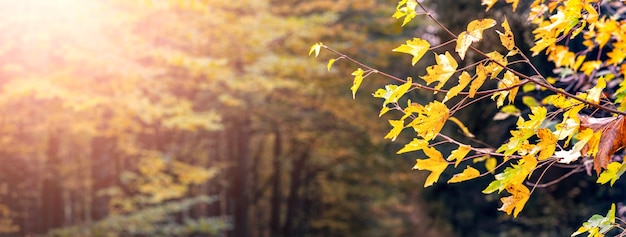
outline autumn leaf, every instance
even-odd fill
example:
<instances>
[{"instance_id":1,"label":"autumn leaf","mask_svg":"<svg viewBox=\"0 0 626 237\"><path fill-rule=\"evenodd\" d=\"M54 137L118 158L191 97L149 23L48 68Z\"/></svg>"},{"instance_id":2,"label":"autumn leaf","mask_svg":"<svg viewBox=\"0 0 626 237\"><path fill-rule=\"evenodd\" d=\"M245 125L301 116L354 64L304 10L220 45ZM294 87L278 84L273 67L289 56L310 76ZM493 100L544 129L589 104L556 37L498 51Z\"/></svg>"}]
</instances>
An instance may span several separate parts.
<instances>
[{"instance_id":1,"label":"autumn leaf","mask_svg":"<svg viewBox=\"0 0 626 237\"><path fill-rule=\"evenodd\" d=\"M397 150L397 154L400 154L408 152L421 150L427 147L428 147L429 143L427 141L420 139L414 138L412 141L407 144L401 149L398 152Z\"/></svg>"},{"instance_id":2,"label":"autumn leaf","mask_svg":"<svg viewBox=\"0 0 626 237\"><path fill-rule=\"evenodd\" d=\"M353 82L351 89L353 95L353 99L355 99L355 96L357 91L361 84L363 79L363 75L364 71L360 68L358 68L358 69L351 74L351 75L355 76Z\"/></svg>"},{"instance_id":3,"label":"autumn leaf","mask_svg":"<svg viewBox=\"0 0 626 237\"><path fill-rule=\"evenodd\" d=\"M321 42L319 42L311 46L309 53L309 57L312 53L315 53L315 57L318 57L320 50L323 45Z\"/></svg>"},{"instance_id":4,"label":"autumn leaf","mask_svg":"<svg viewBox=\"0 0 626 237\"><path fill-rule=\"evenodd\" d=\"M406 17L403 21L402 26L406 25L408 23L414 18L417 16L417 11L416 13L415 9L417 6L417 1L415 0L400 0L396 8L396 10L392 17L399 19L403 17Z\"/></svg>"},{"instance_id":5,"label":"autumn leaf","mask_svg":"<svg viewBox=\"0 0 626 237\"><path fill-rule=\"evenodd\" d=\"M449 180L448 179L448 183L456 183L465 181L473 179L480 176L480 172L476 169L468 165L464 171L462 173L456 174Z\"/></svg>"},{"instance_id":6,"label":"autumn leaf","mask_svg":"<svg viewBox=\"0 0 626 237\"><path fill-rule=\"evenodd\" d=\"M484 83L488 76L488 72L487 71L483 64L478 64L476 68L476 77L472 82L470 86L469 93L469 97L473 99L475 95L478 90Z\"/></svg>"},{"instance_id":7,"label":"autumn leaf","mask_svg":"<svg viewBox=\"0 0 626 237\"><path fill-rule=\"evenodd\" d=\"M449 52L446 51L445 54L436 55L436 61L437 65L430 66L426 69L427 71L427 75L420 77L428 84L438 81L439 82L435 88L436 89L440 89L455 72L458 66L456 60L451 56Z\"/></svg>"},{"instance_id":8,"label":"autumn leaf","mask_svg":"<svg viewBox=\"0 0 626 237\"><path fill-rule=\"evenodd\" d=\"M464 31L459 34L456 42L456 46L455 50L459 55L461 59L464 59L467 50L471 44L482 40L482 35L484 30L488 29L496 25L496 21L492 19L487 18L483 19L474 20L469 23L467 27L467 31Z\"/></svg>"},{"instance_id":9,"label":"autumn leaf","mask_svg":"<svg viewBox=\"0 0 626 237\"><path fill-rule=\"evenodd\" d=\"M389 120L389 122L392 126L393 127L390 131L384 138L385 139L391 139L392 141L396 141L395 140L404 127L404 121L402 120Z\"/></svg>"},{"instance_id":10,"label":"autumn leaf","mask_svg":"<svg viewBox=\"0 0 626 237\"><path fill-rule=\"evenodd\" d=\"M425 182L424 187L430 186L437 182L440 176L447 167L448 165L447 161L443 158L442 154L436 149L432 147L427 147L423 149L425 154L430 158L426 159L417 159L416 164L413 169L423 170L427 170L431 171Z\"/></svg>"},{"instance_id":11,"label":"autumn leaf","mask_svg":"<svg viewBox=\"0 0 626 237\"><path fill-rule=\"evenodd\" d=\"M518 76L507 70L502 80L498 84L498 89L503 89L511 87L514 87L508 90L504 90L494 93L491 98L496 100L497 106L500 107L503 105L504 101L508 96L509 103L513 103L519 89L518 85L519 85L520 81Z\"/></svg>"},{"instance_id":12,"label":"autumn leaf","mask_svg":"<svg viewBox=\"0 0 626 237\"><path fill-rule=\"evenodd\" d=\"M599 104L603 89L606 87L606 83L604 77L600 77L598 80L596 85L588 91L587 100L588 101L595 104Z\"/></svg>"},{"instance_id":13,"label":"autumn leaf","mask_svg":"<svg viewBox=\"0 0 626 237\"><path fill-rule=\"evenodd\" d=\"M558 162L562 163L566 163L568 164L578 159L579 157L587 152L583 151L588 144L588 143L594 136L594 131L589 128L585 128L581 127L583 130L578 133L575 138L578 140L570 150L563 150L555 152L553 155L560 158Z\"/></svg>"},{"instance_id":14,"label":"autumn leaf","mask_svg":"<svg viewBox=\"0 0 626 237\"><path fill-rule=\"evenodd\" d=\"M421 114L420 114L407 125L409 127L413 127L417 134L425 140L430 140L434 139L441 130L449 117L449 109L442 103L438 101L434 101L425 106Z\"/></svg>"},{"instance_id":15,"label":"autumn leaf","mask_svg":"<svg viewBox=\"0 0 626 237\"><path fill-rule=\"evenodd\" d=\"M486 11L489 11L493 6L494 5L496 4L498 0L481 0L481 5L486 5Z\"/></svg>"},{"instance_id":16,"label":"autumn leaf","mask_svg":"<svg viewBox=\"0 0 626 237\"><path fill-rule=\"evenodd\" d=\"M538 158L539 161L544 160L549 158L554 154L556 147L557 138L550 130L546 128L543 128L538 130L537 136L539 137L540 141L537 145L538 146L540 150Z\"/></svg>"},{"instance_id":17,"label":"autumn leaf","mask_svg":"<svg viewBox=\"0 0 626 237\"><path fill-rule=\"evenodd\" d=\"M455 96L460 92L468 85L472 78L471 77L466 71L463 71L461 75L459 77L459 84L453 87L447 92L445 97L443 101L442 100L443 104L451 98Z\"/></svg>"},{"instance_id":18,"label":"autumn leaf","mask_svg":"<svg viewBox=\"0 0 626 237\"><path fill-rule=\"evenodd\" d=\"M605 118L594 118L587 116L583 116L579 116L581 129L589 128L596 132L601 132L601 136L598 145L597 153L595 153L594 162L594 170L599 174L602 169L607 167L611 160L611 156L618 150L626 146L626 129L624 116Z\"/></svg>"},{"instance_id":19,"label":"autumn leaf","mask_svg":"<svg viewBox=\"0 0 626 237\"><path fill-rule=\"evenodd\" d=\"M522 184L511 184L506 187L507 192L510 192L511 196L501 198L502 203L503 203L502 207L497 210L506 212L509 216L513 211L513 216L516 217L523 208L528 200L530 196L530 191L527 187Z\"/></svg>"},{"instance_id":20,"label":"autumn leaf","mask_svg":"<svg viewBox=\"0 0 626 237\"><path fill-rule=\"evenodd\" d=\"M621 176L626 170L626 165L622 163L616 162L610 162L612 163L608 164L606 170L603 171L599 176L597 180L597 183L604 184L610 181L610 186L612 186Z\"/></svg>"},{"instance_id":21,"label":"autumn leaf","mask_svg":"<svg viewBox=\"0 0 626 237\"><path fill-rule=\"evenodd\" d=\"M504 33L497 31L499 35L501 42L502 45L510 52L506 54L509 56L516 55L517 51L515 48L514 36L510 27L507 19L505 18L504 22L502 23L502 27L505 29Z\"/></svg>"},{"instance_id":22,"label":"autumn leaf","mask_svg":"<svg viewBox=\"0 0 626 237\"><path fill-rule=\"evenodd\" d=\"M616 220L615 216L616 210L616 205L613 203L610 210L608 211L606 216L602 216L598 214L596 214L591 217L575 232L570 236L576 236L583 233L588 232L590 237L603 237L605 233L609 231L613 228L615 228L615 224Z\"/></svg>"},{"instance_id":23,"label":"autumn leaf","mask_svg":"<svg viewBox=\"0 0 626 237\"><path fill-rule=\"evenodd\" d=\"M457 167L466 155L471 151L471 147L466 145L461 145L463 146L459 146L456 150L452 151L450 155L447 159L449 161L451 161L456 160L455 165L455 167Z\"/></svg>"},{"instance_id":24,"label":"autumn leaf","mask_svg":"<svg viewBox=\"0 0 626 237\"><path fill-rule=\"evenodd\" d=\"M410 76L404 84L399 86L391 84L390 85L386 85L384 89L380 89L376 90L373 94L374 97L379 98L385 99L381 110L379 114L379 118L390 109L386 106L390 103L394 103L398 102L399 98L403 96L409 90L412 85L412 79Z\"/></svg>"},{"instance_id":25,"label":"autumn leaf","mask_svg":"<svg viewBox=\"0 0 626 237\"><path fill-rule=\"evenodd\" d=\"M519 175L522 171L521 166L517 165L513 165L512 167L508 167L501 173L495 175L495 179L482 191L485 195L486 194L492 193L496 191L499 193L504 190L509 184L514 183L521 183L524 179L526 175Z\"/></svg>"},{"instance_id":26,"label":"autumn leaf","mask_svg":"<svg viewBox=\"0 0 626 237\"><path fill-rule=\"evenodd\" d=\"M507 66L508 62L506 57L505 57L497 51L494 51L487 54L487 55L491 61L485 66L485 70L490 76L490 78L494 78L498 76L499 74L504 68L503 66Z\"/></svg>"},{"instance_id":27,"label":"autumn leaf","mask_svg":"<svg viewBox=\"0 0 626 237\"><path fill-rule=\"evenodd\" d=\"M337 59L332 58L334 59L330 59L327 65L327 70L330 71L333 64L336 60Z\"/></svg>"},{"instance_id":28,"label":"autumn leaf","mask_svg":"<svg viewBox=\"0 0 626 237\"><path fill-rule=\"evenodd\" d=\"M413 56L412 61L412 65L414 65L422 58L425 53L429 50L430 46L429 42L425 40L417 38L413 38L413 40L407 40L406 43L392 50L392 51L397 52L405 53L409 54Z\"/></svg>"}]
</instances>

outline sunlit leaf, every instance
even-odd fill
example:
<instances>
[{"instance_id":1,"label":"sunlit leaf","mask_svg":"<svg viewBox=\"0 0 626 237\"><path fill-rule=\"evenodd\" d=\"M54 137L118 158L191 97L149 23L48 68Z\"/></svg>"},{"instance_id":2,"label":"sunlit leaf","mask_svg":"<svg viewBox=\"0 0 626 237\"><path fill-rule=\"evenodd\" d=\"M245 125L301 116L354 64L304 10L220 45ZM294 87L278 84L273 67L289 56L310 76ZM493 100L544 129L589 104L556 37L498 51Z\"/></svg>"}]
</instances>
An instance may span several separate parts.
<instances>
[{"instance_id":1,"label":"sunlit leaf","mask_svg":"<svg viewBox=\"0 0 626 237\"><path fill-rule=\"evenodd\" d=\"M486 18L482 19L474 20L469 23L467 27L467 31L464 31L459 34L456 43L455 51L458 53L461 59L464 59L467 50L471 44L482 40L482 35L484 30L488 29L496 25L496 21L492 19Z\"/></svg>"},{"instance_id":2,"label":"sunlit leaf","mask_svg":"<svg viewBox=\"0 0 626 237\"><path fill-rule=\"evenodd\" d=\"M413 56L412 61L412 65L414 65L422 58L425 53L429 50L430 46L429 42L425 40L417 38L413 38L413 40L407 40L406 43L392 50L392 51L397 52L405 53L409 54Z\"/></svg>"},{"instance_id":3,"label":"sunlit leaf","mask_svg":"<svg viewBox=\"0 0 626 237\"><path fill-rule=\"evenodd\" d=\"M556 147L557 142L557 138L550 130L546 128L543 128L538 130L537 136L539 137L540 141L537 145L540 149L540 154L539 152L538 160L544 160L549 158L554 154Z\"/></svg>"},{"instance_id":4,"label":"sunlit leaf","mask_svg":"<svg viewBox=\"0 0 626 237\"><path fill-rule=\"evenodd\" d=\"M424 107L423 113L418 116L406 126L413 128L419 136L420 136L425 140L430 140L434 139L441 130L449 117L449 111L447 107L442 103L438 101L433 101Z\"/></svg>"},{"instance_id":5,"label":"sunlit leaf","mask_svg":"<svg viewBox=\"0 0 626 237\"><path fill-rule=\"evenodd\" d=\"M394 18L399 19L403 17L406 17L403 21L402 26L406 25L408 23L414 18L417 16L417 12L415 10L417 6L417 1L415 0L400 0L398 4L395 12L393 15Z\"/></svg>"},{"instance_id":6,"label":"sunlit leaf","mask_svg":"<svg viewBox=\"0 0 626 237\"><path fill-rule=\"evenodd\" d=\"M506 187L507 192L511 193L511 196L501 198L503 205L499 210L506 212L510 216L512 212L515 218L523 208L528 200L530 196L530 191L527 187L522 184L511 184Z\"/></svg>"},{"instance_id":7,"label":"sunlit leaf","mask_svg":"<svg viewBox=\"0 0 626 237\"><path fill-rule=\"evenodd\" d=\"M309 53L309 57L313 52L315 53L315 57L318 57L320 50L323 45L321 42L318 42L311 46Z\"/></svg>"},{"instance_id":8,"label":"sunlit leaf","mask_svg":"<svg viewBox=\"0 0 626 237\"><path fill-rule=\"evenodd\" d=\"M352 74L354 77L353 84L351 88L352 94L353 94L353 98L354 100L357 91L361 84L363 80L363 75L364 71L360 68L357 69L357 70L352 73Z\"/></svg>"},{"instance_id":9,"label":"sunlit leaf","mask_svg":"<svg viewBox=\"0 0 626 237\"><path fill-rule=\"evenodd\" d=\"M412 141L407 144L401 149L398 152L397 150L397 154L402 154L408 152L416 151L421 150L427 147L428 147L429 143L427 141L420 139L414 138Z\"/></svg>"},{"instance_id":10,"label":"sunlit leaf","mask_svg":"<svg viewBox=\"0 0 626 237\"><path fill-rule=\"evenodd\" d=\"M437 182L440 176L443 172L448 166L447 162L439 151L432 147L427 147L423 149L425 154L430 158L426 159L417 159L416 165L412 168L414 169L431 171L425 182L424 187L430 186Z\"/></svg>"},{"instance_id":11,"label":"sunlit leaf","mask_svg":"<svg viewBox=\"0 0 626 237\"><path fill-rule=\"evenodd\" d=\"M330 71L333 64L336 60L337 59L332 58L334 59L330 59L327 65L327 70Z\"/></svg>"},{"instance_id":12,"label":"sunlit leaf","mask_svg":"<svg viewBox=\"0 0 626 237\"><path fill-rule=\"evenodd\" d=\"M469 93L469 97L473 99L475 95L478 90L483 84L487 78L488 77L488 73L486 69L483 64L478 64L476 68L476 77L472 82L470 86Z\"/></svg>"},{"instance_id":13,"label":"sunlit leaf","mask_svg":"<svg viewBox=\"0 0 626 237\"><path fill-rule=\"evenodd\" d=\"M467 166L465 170L462 173L456 174L449 180L448 179L448 183L456 183L465 181L473 179L480 176L480 172L476 169L469 166Z\"/></svg>"},{"instance_id":14,"label":"sunlit leaf","mask_svg":"<svg viewBox=\"0 0 626 237\"><path fill-rule=\"evenodd\" d=\"M606 83L604 77L601 77L597 80L597 84L592 88L588 91L587 100L592 103L597 104L599 104L601 97L603 89L606 87Z\"/></svg>"},{"instance_id":15,"label":"sunlit leaf","mask_svg":"<svg viewBox=\"0 0 626 237\"><path fill-rule=\"evenodd\" d=\"M618 162L610 162L612 163L608 164L606 170L605 170L601 173L600 174L597 180L597 183L604 184L610 181L610 185L612 186L621 176L626 170L626 165L623 164Z\"/></svg>"},{"instance_id":16,"label":"sunlit leaf","mask_svg":"<svg viewBox=\"0 0 626 237\"><path fill-rule=\"evenodd\" d=\"M430 66L426 69L427 71L427 75L421 77L428 85L436 81L439 83L435 87L435 89L440 89L455 72L458 66L456 61L447 50L445 54L436 55L436 61L437 65Z\"/></svg>"},{"instance_id":17,"label":"sunlit leaf","mask_svg":"<svg viewBox=\"0 0 626 237\"><path fill-rule=\"evenodd\" d=\"M452 161L456 160L455 165L455 167L457 167L466 155L471 151L471 147L469 146L464 145L460 146L455 150L452 151L450 155L447 159L448 161Z\"/></svg>"},{"instance_id":18,"label":"sunlit leaf","mask_svg":"<svg viewBox=\"0 0 626 237\"><path fill-rule=\"evenodd\" d=\"M507 19L505 18L504 22L502 23L502 27L505 29L504 33L497 31L499 35L501 42L502 45L510 51L511 52L506 55L510 56L514 55L517 53L517 49L516 51L515 48L514 36L510 27Z\"/></svg>"},{"instance_id":19,"label":"sunlit leaf","mask_svg":"<svg viewBox=\"0 0 626 237\"><path fill-rule=\"evenodd\" d=\"M404 121L402 120L389 120L389 122L392 126L393 127L390 131L384 138L385 139L391 139L393 142L404 128Z\"/></svg>"},{"instance_id":20,"label":"sunlit leaf","mask_svg":"<svg viewBox=\"0 0 626 237\"><path fill-rule=\"evenodd\" d=\"M463 71L461 75L459 77L459 84L453 87L447 92L445 97L443 101L442 102L444 103L455 96L460 92L468 85L472 78L471 77L466 71Z\"/></svg>"}]
</instances>

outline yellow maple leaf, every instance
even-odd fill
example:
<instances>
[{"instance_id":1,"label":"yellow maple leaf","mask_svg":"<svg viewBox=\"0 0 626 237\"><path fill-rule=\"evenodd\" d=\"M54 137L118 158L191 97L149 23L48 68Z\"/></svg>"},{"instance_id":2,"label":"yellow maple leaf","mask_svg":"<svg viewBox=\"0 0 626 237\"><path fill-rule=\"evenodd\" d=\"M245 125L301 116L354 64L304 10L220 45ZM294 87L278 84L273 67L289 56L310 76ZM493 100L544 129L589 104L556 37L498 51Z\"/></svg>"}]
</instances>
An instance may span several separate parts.
<instances>
[{"instance_id":1,"label":"yellow maple leaf","mask_svg":"<svg viewBox=\"0 0 626 237\"><path fill-rule=\"evenodd\" d=\"M455 167L457 167L466 155L471 151L471 147L466 145L461 145L463 146L459 146L456 150L452 151L450 155L447 159L449 161L451 161L456 160L455 165Z\"/></svg>"},{"instance_id":2,"label":"yellow maple leaf","mask_svg":"<svg viewBox=\"0 0 626 237\"><path fill-rule=\"evenodd\" d=\"M617 162L610 162L612 163L608 164L606 170L603 171L599 176L596 182L602 184L604 184L610 181L610 186L611 186L615 183L626 170L626 164L621 163Z\"/></svg>"},{"instance_id":3,"label":"yellow maple leaf","mask_svg":"<svg viewBox=\"0 0 626 237\"><path fill-rule=\"evenodd\" d=\"M318 57L321 47L325 47L321 42L317 42L319 43L316 43L310 47L309 56L314 53L315 53L315 57Z\"/></svg>"},{"instance_id":4,"label":"yellow maple leaf","mask_svg":"<svg viewBox=\"0 0 626 237\"><path fill-rule=\"evenodd\" d=\"M427 68L427 75L420 77L428 84L438 81L439 82L435 88L436 89L440 89L455 72L458 65L455 59L454 59L447 50L445 54L436 55L436 61L437 65L432 65Z\"/></svg>"},{"instance_id":5,"label":"yellow maple leaf","mask_svg":"<svg viewBox=\"0 0 626 237\"><path fill-rule=\"evenodd\" d=\"M396 48L391 51L405 53L409 54L413 56L412 61L412 65L414 65L422 58L425 53L429 50L430 46L429 42L425 40L417 38L413 38L413 40L408 40L407 39L406 44L403 44Z\"/></svg>"},{"instance_id":6,"label":"yellow maple leaf","mask_svg":"<svg viewBox=\"0 0 626 237\"><path fill-rule=\"evenodd\" d=\"M353 95L353 99L355 99L355 95L363 80L363 75L364 71L360 68L358 68L358 69L351 74L351 75L355 76L351 90Z\"/></svg>"},{"instance_id":7,"label":"yellow maple leaf","mask_svg":"<svg viewBox=\"0 0 626 237\"><path fill-rule=\"evenodd\" d=\"M596 85L588 91L587 100L588 101L595 104L599 104L603 89L606 87L606 82L604 78L605 77L600 77L598 80Z\"/></svg>"},{"instance_id":8,"label":"yellow maple leaf","mask_svg":"<svg viewBox=\"0 0 626 237\"><path fill-rule=\"evenodd\" d=\"M402 26L406 25L408 23L414 18L417 16L417 11L416 13L415 9L417 6L417 1L415 0L400 0L396 8L396 10L392 17L399 19L403 17L406 17L403 21Z\"/></svg>"},{"instance_id":9,"label":"yellow maple leaf","mask_svg":"<svg viewBox=\"0 0 626 237\"><path fill-rule=\"evenodd\" d=\"M530 196L530 191L527 187L522 184L512 183L507 186L506 189L511 195L511 196L504 197L500 199L503 203L502 207L497 210L506 212L509 216L512 211L515 218L523 208L528 200Z\"/></svg>"},{"instance_id":10,"label":"yellow maple leaf","mask_svg":"<svg viewBox=\"0 0 626 237\"><path fill-rule=\"evenodd\" d=\"M427 147L428 147L429 143L427 141L420 139L414 138L412 141L407 144L401 149L398 152L397 150L397 154L400 154L408 152L421 150Z\"/></svg>"},{"instance_id":11,"label":"yellow maple leaf","mask_svg":"<svg viewBox=\"0 0 626 237\"><path fill-rule=\"evenodd\" d=\"M395 140L399 134L404 128L404 121L402 120L389 120L389 122L392 126L393 127L390 131L384 138L385 139L391 139L392 141L396 141Z\"/></svg>"},{"instance_id":12,"label":"yellow maple leaf","mask_svg":"<svg viewBox=\"0 0 626 237\"><path fill-rule=\"evenodd\" d=\"M447 92L445 97L443 101L442 102L444 103L455 96L460 92L468 85L472 78L471 78L470 74L465 71L463 71L461 75L459 77L459 84L453 87Z\"/></svg>"},{"instance_id":13,"label":"yellow maple leaf","mask_svg":"<svg viewBox=\"0 0 626 237\"><path fill-rule=\"evenodd\" d=\"M449 180L448 179L448 183L456 183L465 181L473 179L480 176L480 172L476 169L468 165L464 171L462 173L456 174Z\"/></svg>"},{"instance_id":14,"label":"yellow maple leaf","mask_svg":"<svg viewBox=\"0 0 626 237\"><path fill-rule=\"evenodd\" d=\"M430 158L426 159L417 159L416 163L413 169L423 170L427 170L431 171L425 182L424 187L430 186L437 182L440 176L443 172L448 166L447 162L439 151L432 147L427 147L423 149L425 154Z\"/></svg>"},{"instance_id":15,"label":"yellow maple leaf","mask_svg":"<svg viewBox=\"0 0 626 237\"><path fill-rule=\"evenodd\" d=\"M491 61L485 67L486 73L490 74L490 78L493 78L498 76L500 72L504 69L503 66L506 66L508 63L507 59L503 55L496 51L491 52L487 54L487 55Z\"/></svg>"},{"instance_id":16,"label":"yellow maple leaf","mask_svg":"<svg viewBox=\"0 0 626 237\"><path fill-rule=\"evenodd\" d=\"M533 52L532 56L536 56L537 55L546 48L556 43L556 38L552 37L544 37L546 38L542 38L538 41L536 41L534 46L529 49Z\"/></svg>"},{"instance_id":17,"label":"yellow maple leaf","mask_svg":"<svg viewBox=\"0 0 626 237\"><path fill-rule=\"evenodd\" d=\"M497 99L497 106L500 107L502 106L507 95L508 95L508 97L509 103L513 103L516 95L519 89L519 87L513 87L514 86L519 85L520 81L518 76L509 71L506 71L503 78L498 84L498 88L501 89L512 87L511 89L507 90L500 91L493 94L491 98L494 99L498 98Z\"/></svg>"},{"instance_id":18,"label":"yellow maple leaf","mask_svg":"<svg viewBox=\"0 0 626 237\"><path fill-rule=\"evenodd\" d=\"M476 68L476 77L472 82L470 86L469 93L469 98L473 98L478 90L484 83L488 75L488 73L486 69L483 64L478 64Z\"/></svg>"},{"instance_id":19,"label":"yellow maple leaf","mask_svg":"<svg viewBox=\"0 0 626 237\"><path fill-rule=\"evenodd\" d=\"M501 42L502 45L510 51L507 55L510 56L517 54L517 50L514 50L515 48L514 36L511 29L507 19L505 18L504 23L503 21L502 26L504 29L504 33L497 31L499 35Z\"/></svg>"},{"instance_id":20,"label":"yellow maple leaf","mask_svg":"<svg viewBox=\"0 0 626 237\"><path fill-rule=\"evenodd\" d=\"M496 21L492 19L486 18L482 19L474 20L469 23L467 27L467 31L464 31L459 34L456 43L455 51L458 53L461 59L464 59L467 50L472 43L482 40L482 35L484 30L488 29L496 25Z\"/></svg>"},{"instance_id":21,"label":"yellow maple leaf","mask_svg":"<svg viewBox=\"0 0 626 237\"><path fill-rule=\"evenodd\" d=\"M557 138L550 130L546 128L543 128L538 130L537 136L539 137L540 141L537 145L540 149L538 160L544 160L549 158L554 154L556 147Z\"/></svg>"},{"instance_id":22,"label":"yellow maple leaf","mask_svg":"<svg viewBox=\"0 0 626 237\"><path fill-rule=\"evenodd\" d=\"M407 126L413 127L417 134L425 140L430 140L434 139L441 130L449 117L449 109L442 103L438 101L433 101L424 107L423 113L419 115L412 121Z\"/></svg>"}]
</instances>

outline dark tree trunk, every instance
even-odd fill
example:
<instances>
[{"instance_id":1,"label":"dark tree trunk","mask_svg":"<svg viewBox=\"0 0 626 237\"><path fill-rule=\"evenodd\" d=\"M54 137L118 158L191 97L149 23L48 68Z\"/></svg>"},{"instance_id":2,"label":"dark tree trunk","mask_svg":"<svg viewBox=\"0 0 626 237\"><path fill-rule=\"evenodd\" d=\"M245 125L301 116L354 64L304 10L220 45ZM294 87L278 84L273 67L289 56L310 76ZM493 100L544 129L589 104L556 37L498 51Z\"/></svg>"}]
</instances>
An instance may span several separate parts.
<instances>
[{"instance_id":1,"label":"dark tree trunk","mask_svg":"<svg viewBox=\"0 0 626 237\"><path fill-rule=\"evenodd\" d=\"M248 118L244 117L232 130L233 138L234 155L236 162L231 169L231 177L233 177L233 181L231 189L231 198L234 200L233 207L234 227L232 233L232 237L248 237L249 233L248 232L248 186L249 158L249 137L250 135L248 130L249 122Z\"/></svg>"},{"instance_id":2,"label":"dark tree trunk","mask_svg":"<svg viewBox=\"0 0 626 237\"><path fill-rule=\"evenodd\" d=\"M272 191L271 204L270 227L270 237L280 237L280 226L281 210L280 206L282 201L281 184L281 163L282 143L281 134L278 128L275 132L274 147L273 156L273 167L274 173L272 179Z\"/></svg>"},{"instance_id":3,"label":"dark tree trunk","mask_svg":"<svg viewBox=\"0 0 626 237\"><path fill-rule=\"evenodd\" d=\"M283 228L283 236L295 236L294 227L293 227L295 222L298 221L299 216L296 211L300 203L299 190L301 189L302 181L302 172L305 168L305 166L310 154L310 150L309 147L305 147L296 160L291 171L290 176L291 181L287 203L286 219L285 224Z\"/></svg>"}]
</instances>

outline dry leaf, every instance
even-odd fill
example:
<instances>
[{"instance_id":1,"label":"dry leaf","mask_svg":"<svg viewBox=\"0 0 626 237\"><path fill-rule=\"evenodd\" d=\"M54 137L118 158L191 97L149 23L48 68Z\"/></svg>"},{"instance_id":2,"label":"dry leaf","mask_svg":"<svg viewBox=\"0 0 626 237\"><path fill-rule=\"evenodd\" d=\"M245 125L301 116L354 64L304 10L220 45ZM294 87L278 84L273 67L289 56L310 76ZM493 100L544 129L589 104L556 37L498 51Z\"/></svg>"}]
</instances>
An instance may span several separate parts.
<instances>
[{"instance_id":1,"label":"dry leaf","mask_svg":"<svg viewBox=\"0 0 626 237\"><path fill-rule=\"evenodd\" d=\"M610 163L612 154L626 145L626 128L625 124L626 122L623 116L604 118L595 118L587 116L579 115L580 121L581 121L580 126L581 130L587 128L591 128L596 132L601 131L602 134L597 148L597 152L594 158L594 168L597 174L600 174L602 169L606 169L608 164ZM588 145L583 151L582 154L586 154L589 149Z\"/></svg>"}]
</instances>

